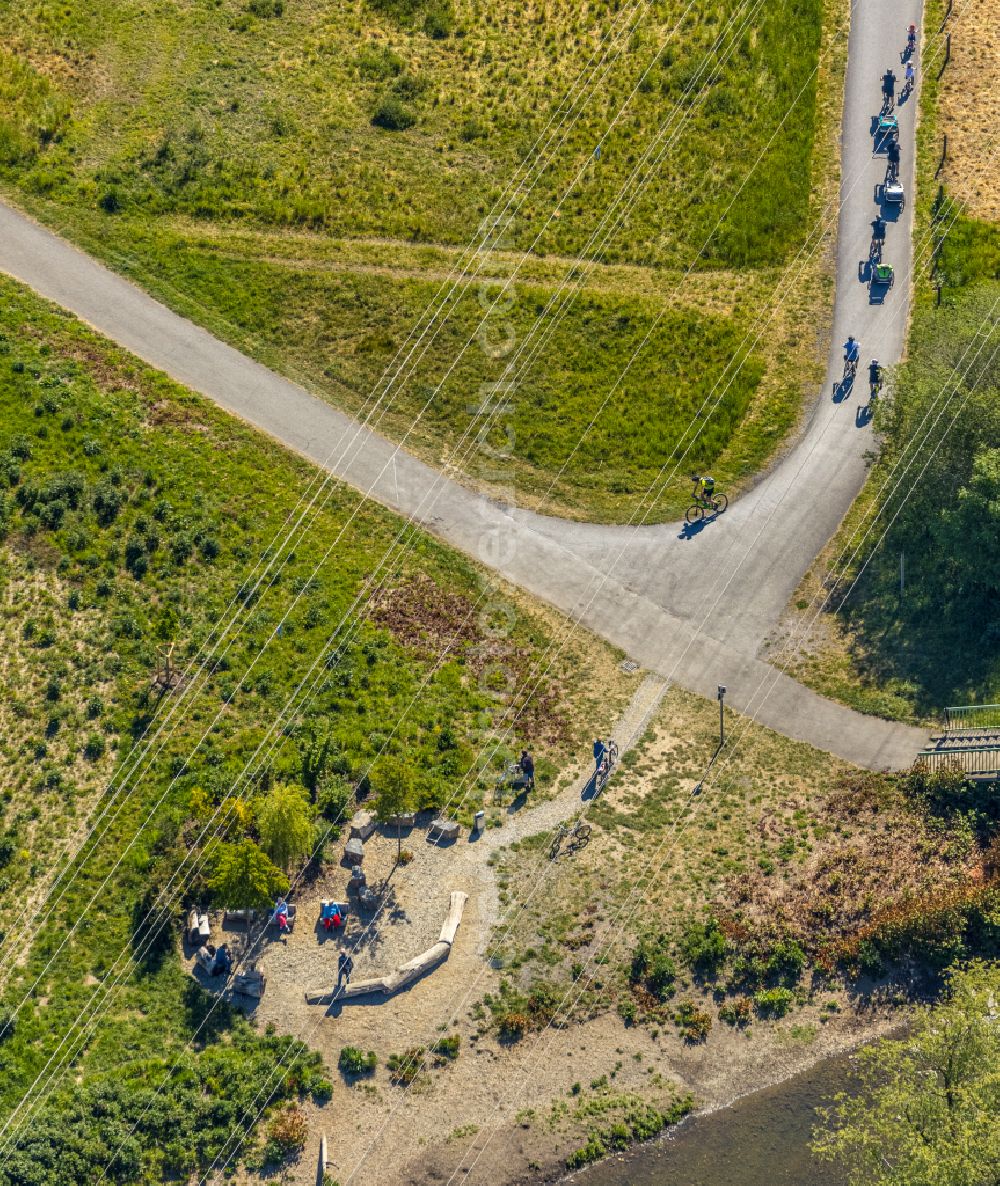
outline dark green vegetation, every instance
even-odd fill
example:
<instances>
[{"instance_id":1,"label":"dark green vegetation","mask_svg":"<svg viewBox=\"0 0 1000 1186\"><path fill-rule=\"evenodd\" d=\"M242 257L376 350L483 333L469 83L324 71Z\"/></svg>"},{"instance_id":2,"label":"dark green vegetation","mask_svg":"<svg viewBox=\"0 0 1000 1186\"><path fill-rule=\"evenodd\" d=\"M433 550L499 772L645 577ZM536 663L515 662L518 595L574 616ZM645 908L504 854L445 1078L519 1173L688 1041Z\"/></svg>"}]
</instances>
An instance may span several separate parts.
<instances>
[{"instance_id":1,"label":"dark green vegetation","mask_svg":"<svg viewBox=\"0 0 1000 1186\"><path fill-rule=\"evenodd\" d=\"M1000 515L1000 283L978 283L960 291L940 308L921 307L915 320L909 360L896 372L892 394L875 417L883 438L881 454L870 481L880 492L888 479L908 467L904 480L890 484L876 502L882 518L860 560L867 559L876 538L889 528L856 586L838 610L856 642L859 670L870 685L892 680L905 686L917 714L929 715L950 704L991 703L1000 696ZM906 567L904 593L899 592L900 554ZM847 574L848 584L861 564Z\"/></svg>"},{"instance_id":2,"label":"dark green vegetation","mask_svg":"<svg viewBox=\"0 0 1000 1186\"><path fill-rule=\"evenodd\" d=\"M944 999L932 1008L919 1008L904 1039L883 1042L860 1052L857 1091L839 1096L835 1106L825 1112L825 1129L817 1132L814 1148L822 1157L839 1161L848 1169L850 1186L973 1186L996 1181L1000 1155L1000 1077L1000 1032L997 1003L1000 998L1000 969L994 964L975 963L952 973Z\"/></svg>"},{"instance_id":3,"label":"dark green vegetation","mask_svg":"<svg viewBox=\"0 0 1000 1186\"><path fill-rule=\"evenodd\" d=\"M524 922L498 942L495 958L505 973L499 993L486 997L481 1022L492 1022L502 1040L511 1041L564 1017L587 1017L615 1008L625 1023L667 1027L686 1043L703 1041L718 1021L736 1027L797 1013L796 1021L814 1025L870 997L903 1002L910 993L936 992L942 971L959 959L1000 954L1000 812L994 791L951 774L868 774L832 764L827 755L751 727L736 765L690 797L711 748L712 707L672 692L665 715L638 752L630 753L588 816L596 831L588 846L560 864L559 876L542 901L526 904ZM513 908L545 855L544 837L523 842L502 857L499 884Z\"/></svg>"},{"instance_id":4,"label":"dark green vegetation","mask_svg":"<svg viewBox=\"0 0 1000 1186\"><path fill-rule=\"evenodd\" d=\"M520 688L555 638L547 618L515 601L508 634L490 628L506 602L469 564L422 535L388 570L388 582L364 613L350 608L400 527L391 516L337 487L292 555L282 552L264 585L254 592L247 575L291 514L313 471L6 280L0 284L0 505L3 531L0 628L3 632L0 864L6 933L1 938L0 1116L6 1117L65 1037L51 1099L44 1088L26 1101L17 1128L18 1183L48 1182L44 1169L54 1156L89 1158L72 1180L87 1182L125 1137L128 1157L113 1166L114 1181L154 1180L215 1158L222 1136L286 1053L294 1071L278 1078L278 1100L324 1091L321 1071L300 1046L260 1035L225 1009L208 1014L212 999L188 978L175 958L181 902L207 904L217 882L203 856L202 830L210 820L228 858L249 847L252 882L263 869L265 893L283 883L255 845L294 875L318 822L327 827L369 792L368 767L383 752L407 763L420 805L447 805L466 818L495 774L477 767L481 745L488 759L509 702L495 682L502 671ZM541 786L596 719L610 721L624 694L614 675L592 679L589 658L570 641L495 760L510 758L524 738L538 751ZM229 603L240 609L240 630L201 678L164 695L153 683L172 644L174 670L195 656ZM181 694L190 698L130 797L105 781ZM74 858L79 876L33 935L14 913L39 902L96 809L109 809L97 834ZM280 714L302 676L320 653L327 656L301 720ZM178 1121L173 1140L160 1139L195 1092L197 1140ZM80 1117L99 1096L108 1102L82 1148ZM160 1084L150 1121L127 1134ZM275 721L275 745L253 756ZM215 858L215 876L231 870Z\"/></svg>"},{"instance_id":5,"label":"dark green vegetation","mask_svg":"<svg viewBox=\"0 0 1000 1186\"><path fill-rule=\"evenodd\" d=\"M457 258L449 248L466 246L553 115L555 104L613 29L620 55L592 97L571 111L566 141L503 231L489 274L508 273L519 249L550 261L546 287L518 281L511 311L504 304L443 389L410 443L438 463L444 457L481 480L498 482L457 451L469 423L469 392L500 378L514 342L520 350L558 282L581 280L585 289L535 361L520 358L513 401L514 471L522 495L585 515L626 516L681 442L683 431L778 282L778 271L814 226L834 112L817 110L817 77L834 77L841 43L816 75L822 24L838 27L840 7L817 0L782 0L764 5L747 31L734 22L737 0L711 0L682 18L682 4L667 0L629 36L625 7L603 2L584 10L560 1L541 14L508 6L264 3L204 0L151 8L134 1L76 6L16 0L0 18L9 52L0 55L0 176L20 202L182 311L352 411L358 411ZM813 360L807 338L778 327L766 382L763 361L751 358L685 462L685 471L709 466L729 485L756 471L795 421ZM394 399L382 427L401 437L483 315L490 290L469 284L447 326ZM686 119L621 228L606 243L591 241L603 213L640 164L643 152L676 104ZM585 260L662 268L656 293L636 295L644 280L623 270L610 292L594 290ZM665 314L622 388L600 409L625 363L659 313ZM822 297L808 268L798 296L813 314ZM694 263L706 282L673 293L682 271ZM627 109L593 160L594 147L641 77ZM664 517L682 497L678 482L652 516ZM556 200L582 169L574 190L552 218Z\"/></svg>"},{"instance_id":6,"label":"dark green vegetation","mask_svg":"<svg viewBox=\"0 0 1000 1186\"><path fill-rule=\"evenodd\" d=\"M49 1186L53 1183L96 1182L124 1183L181 1180L210 1163L240 1127L252 1127L264 1099L277 1103L312 1093L321 1103L329 1097L332 1085L323 1076L321 1058L293 1039L257 1035L240 1015L223 1006L212 1016L212 1028L204 1047L184 1057L165 1079L166 1062L150 1053L134 1059L123 1069L118 1062L121 1050L131 1046L125 1036L117 1054L107 1050L90 1060L90 1074L83 1088L65 1086L40 1110L0 1169L3 1186ZM206 1010L212 999L192 982L183 987L184 1020L190 1023ZM266 1147L260 1163L281 1162L288 1150ZM272 1078L279 1062L288 1074Z\"/></svg>"}]
</instances>

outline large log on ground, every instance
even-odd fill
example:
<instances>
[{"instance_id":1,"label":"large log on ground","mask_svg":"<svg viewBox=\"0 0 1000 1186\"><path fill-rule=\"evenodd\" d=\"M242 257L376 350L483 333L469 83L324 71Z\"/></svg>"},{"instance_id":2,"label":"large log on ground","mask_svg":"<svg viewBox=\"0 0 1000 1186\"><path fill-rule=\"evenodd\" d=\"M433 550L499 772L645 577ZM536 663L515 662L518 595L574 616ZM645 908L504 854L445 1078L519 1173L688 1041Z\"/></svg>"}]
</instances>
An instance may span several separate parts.
<instances>
[{"instance_id":1,"label":"large log on ground","mask_svg":"<svg viewBox=\"0 0 1000 1186\"><path fill-rule=\"evenodd\" d=\"M450 897L450 904L448 914L440 934L440 941L450 945L454 943L458 927L461 921L468 895L462 891L452 891Z\"/></svg>"},{"instance_id":2,"label":"large log on ground","mask_svg":"<svg viewBox=\"0 0 1000 1186\"><path fill-rule=\"evenodd\" d=\"M438 942L424 952L398 967L392 972L382 977L348 983L334 996L334 989L308 990L304 994L307 1004L330 1004L335 999L348 999L377 994L389 996L413 983L448 957L458 929L468 895L461 891L451 891L449 911Z\"/></svg>"}]
</instances>

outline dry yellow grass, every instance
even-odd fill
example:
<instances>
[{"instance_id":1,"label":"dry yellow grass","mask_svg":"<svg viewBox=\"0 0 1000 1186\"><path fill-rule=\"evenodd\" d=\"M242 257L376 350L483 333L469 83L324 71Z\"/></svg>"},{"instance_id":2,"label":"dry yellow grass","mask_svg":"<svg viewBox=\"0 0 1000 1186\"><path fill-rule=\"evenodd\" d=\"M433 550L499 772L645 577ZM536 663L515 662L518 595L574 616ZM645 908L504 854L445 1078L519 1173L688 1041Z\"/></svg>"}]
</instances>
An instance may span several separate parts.
<instances>
[{"instance_id":1,"label":"dry yellow grass","mask_svg":"<svg viewBox=\"0 0 1000 1186\"><path fill-rule=\"evenodd\" d=\"M943 173L950 193L965 205L968 216L987 221L1000 221L1000 167L992 144L996 129L1000 124L1000 22L996 0L964 0L955 9L948 26L952 36L951 60L940 82L939 107L942 125L948 136L948 159Z\"/></svg>"}]
</instances>

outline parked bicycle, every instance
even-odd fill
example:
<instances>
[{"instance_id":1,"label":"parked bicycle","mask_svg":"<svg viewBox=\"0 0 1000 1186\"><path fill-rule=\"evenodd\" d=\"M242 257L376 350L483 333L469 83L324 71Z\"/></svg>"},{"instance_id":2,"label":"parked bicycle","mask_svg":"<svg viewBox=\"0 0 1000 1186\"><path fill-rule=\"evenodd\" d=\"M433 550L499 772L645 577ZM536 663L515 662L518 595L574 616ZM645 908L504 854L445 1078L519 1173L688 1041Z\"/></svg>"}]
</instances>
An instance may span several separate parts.
<instances>
[{"instance_id":1,"label":"parked bicycle","mask_svg":"<svg viewBox=\"0 0 1000 1186\"><path fill-rule=\"evenodd\" d=\"M589 841L592 831L591 825L579 820L574 825L560 824L557 829L550 848L550 856L553 860L557 858L565 841L566 851L575 851L585 846Z\"/></svg>"}]
</instances>

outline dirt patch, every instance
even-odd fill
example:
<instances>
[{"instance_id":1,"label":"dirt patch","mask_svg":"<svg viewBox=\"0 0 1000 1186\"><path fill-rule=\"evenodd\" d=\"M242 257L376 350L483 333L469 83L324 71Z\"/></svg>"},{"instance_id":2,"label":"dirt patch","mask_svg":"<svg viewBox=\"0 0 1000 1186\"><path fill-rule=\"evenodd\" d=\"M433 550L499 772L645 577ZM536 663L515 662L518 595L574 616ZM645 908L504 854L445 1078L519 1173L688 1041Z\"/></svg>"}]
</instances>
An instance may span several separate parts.
<instances>
[{"instance_id":1,"label":"dirt patch","mask_svg":"<svg viewBox=\"0 0 1000 1186\"><path fill-rule=\"evenodd\" d=\"M940 83L939 102L942 126L948 136L948 158L944 171L947 186L952 195L963 203L969 216L986 221L1000 221L1000 168L993 149L991 131L1000 125L1000 26L997 21L995 0L963 0L955 9L947 27L951 34L951 58Z\"/></svg>"},{"instance_id":2,"label":"dirt patch","mask_svg":"<svg viewBox=\"0 0 1000 1186\"><path fill-rule=\"evenodd\" d=\"M488 602L474 603L470 598L441 589L432 579L420 573L384 590L373 601L372 617L375 623L389 630L397 640L427 660L447 649L465 666L473 679L485 690L505 699L511 689L532 688L526 703L520 695L511 698L521 732L538 744L558 745L569 739L569 723L563 706L567 700L560 678L535 677L537 648L520 644L510 631L505 618L494 624L489 618Z\"/></svg>"}]
</instances>

